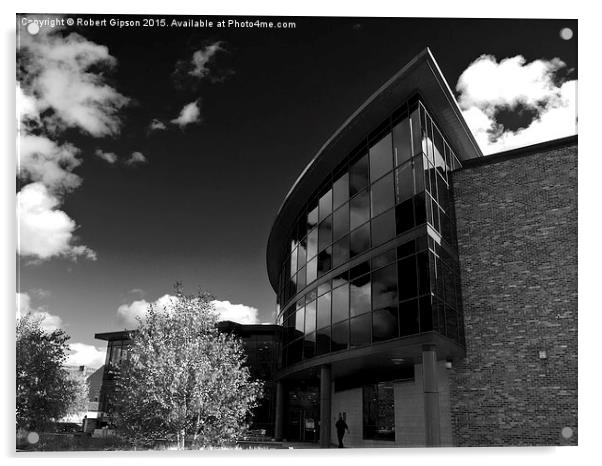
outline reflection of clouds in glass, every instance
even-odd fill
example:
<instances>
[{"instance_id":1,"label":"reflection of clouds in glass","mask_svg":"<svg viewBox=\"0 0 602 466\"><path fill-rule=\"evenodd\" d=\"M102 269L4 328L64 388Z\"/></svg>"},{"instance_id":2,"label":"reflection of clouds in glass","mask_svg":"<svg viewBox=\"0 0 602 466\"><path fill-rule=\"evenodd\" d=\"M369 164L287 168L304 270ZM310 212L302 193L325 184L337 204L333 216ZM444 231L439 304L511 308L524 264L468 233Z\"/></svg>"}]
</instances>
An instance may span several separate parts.
<instances>
[{"instance_id":1,"label":"reflection of clouds in glass","mask_svg":"<svg viewBox=\"0 0 602 466\"><path fill-rule=\"evenodd\" d=\"M309 234L307 238L308 244L307 253L307 257L310 258L316 255L318 248L317 250L318 244L318 230L314 228Z\"/></svg>"},{"instance_id":2,"label":"reflection of clouds in glass","mask_svg":"<svg viewBox=\"0 0 602 466\"><path fill-rule=\"evenodd\" d=\"M388 312L375 312L373 315L373 323L374 333L380 335L387 334L394 327L396 327L396 320L394 315Z\"/></svg>"},{"instance_id":3,"label":"reflection of clouds in glass","mask_svg":"<svg viewBox=\"0 0 602 466\"><path fill-rule=\"evenodd\" d=\"M369 198L368 191L366 190L351 200L350 205L350 228L353 229L356 227L361 225L369 219Z\"/></svg>"}]
</instances>

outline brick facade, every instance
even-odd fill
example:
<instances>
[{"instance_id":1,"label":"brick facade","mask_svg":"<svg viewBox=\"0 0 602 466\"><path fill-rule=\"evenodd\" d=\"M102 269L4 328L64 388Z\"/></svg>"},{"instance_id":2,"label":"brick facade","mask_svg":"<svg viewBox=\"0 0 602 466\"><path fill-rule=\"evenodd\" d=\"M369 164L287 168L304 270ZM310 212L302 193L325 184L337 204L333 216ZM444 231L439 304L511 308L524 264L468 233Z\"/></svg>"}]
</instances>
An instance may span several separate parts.
<instances>
[{"instance_id":1,"label":"brick facade","mask_svg":"<svg viewBox=\"0 0 602 466\"><path fill-rule=\"evenodd\" d=\"M450 391L454 446L560 445L577 443L577 140L575 136L473 161L453 174L466 338L466 357L450 370ZM560 433L567 426L573 430L573 436L566 440Z\"/></svg>"}]
</instances>

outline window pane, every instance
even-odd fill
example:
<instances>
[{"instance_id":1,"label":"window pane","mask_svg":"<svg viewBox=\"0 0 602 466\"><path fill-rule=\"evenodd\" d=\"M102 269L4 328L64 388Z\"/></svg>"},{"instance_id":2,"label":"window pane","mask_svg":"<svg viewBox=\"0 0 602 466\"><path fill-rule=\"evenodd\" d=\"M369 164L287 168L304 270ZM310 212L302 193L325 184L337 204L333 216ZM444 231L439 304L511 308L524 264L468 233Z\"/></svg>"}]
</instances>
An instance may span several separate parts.
<instances>
[{"instance_id":1,"label":"window pane","mask_svg":"<svg viewBox=\"0 0 602 466\"><path fill-rule=\"evenodd\" d=\"M373 184L371 188L372 190L371 200L372 204L372 217L376 216L392 207L395 202L395 196L393 174L389 174Z\"/></svg>"},{"instance_id":2,"label":"window pane","mask_svg":"<svg viewBox=\"0 0 602 466\"><path fill-rule=\"evenodd\" d=\"M418 193L423 192L425 188L424 177L424 160L422 156L414 157L414 170L415 192Z\"/></svg>"},{"instance_id":3,"label":"window pane","mask_svg":"<svg viewBox=\"0 0 602 466\"><path fill-rule=\"evenodd\" d=\"M394 391L392 382L383 382L376 384L363 386L363 424L364 438L369 439L395 441L395 414Z\"/></svg>"},{"instance_id":4,"label":"window pane","mask_svg":"<svg viewBox=\"0 0 602 466\"><path fill-rule=\"evenodd\" d=\"M309 261L307 267L307 281L306 279L307 285L317 279L317 257L315 257L315 258Z\"/></svg>"},{"instance_id":5,"label":"window pane","mask_svg":"<svg viewBox=\"0 0 602 466\"><path fill-rule=\"evenodd\" d=\"M329 291L330 291L331 288L330 281L327 281L327 282L320 284L318 287L317 295L320 296Z\"/></svg>"},{"instance_id":6,"label":"window pane","mask_svg":"<svg viewBox=\"0 0 602 466\"><path fill-rule=\"evenodd\" d=\"M382 341L398 337L398 314L397 305L378 310L373 313L373 341Z\"/></svg>"},{"instance_id":7,"label":"window pane","mask_svg":"<svg viewBox=\"0 0 602 466\"><path fill-rule=\"evenodd\" d=\"M299 308L301 309L297 309L295 316L295 330L302 333L304 332L304 308Z\"/></svg>"},{"instance_id":8,"label":"window pane","mask_svg":"<svg viewBox=\"0 0 602 466\"><path fill-rule=\"evenodd\" d=\"M386 267L380 269L373 272L372 277L372 291L373 309L378 309L390 306L395 306L398 300L397 287L397 268L395 263Z\"/></svg>"},{"instance_id":9,"label":"window pane","mask_svg":"<svg viewBox=\"0 0 602 466\"><path fill-rule=\"evenodd\" d=\"M317 319L317 328L320 328L331 325L331 293L326 293L318 298Z\"/></svg>"},{"instance_id":10,"label":"window pane","mask_svg":"<svg viewBox=\"0 0 602 466\"><path fill-rule=\"evenodd\" d=\"M297 248L295 248L291 254L290 265L290 271L291 275L294 275L296 273L297 269Z\"/></svg>"},{"instance_id":11,"label":"window pane","mask_svg":"<svg viewBox=\"0 0 602 466\"><path fill-rule=\"evenodd\" d=\"M412 112L411 117L412 134L413 144L413 154L416 155L422 153L422 146L421 139L422 141L421 130L421 125L419 113L419 108L418 108Z\"/></svg>"},{"instance_id":12,"label":"window pane","mask_svg":"<svg viewBox=\"0 0 602 466\"><path fill-rule=\"evenodd\" d=\"M392 146L392 141L391 132L369 149L370 163L370 177L373 182L383 175L389 172L392 168L393 161Z\"/></svg>"},{"instance_id":13,"label":"window pane","mask_svg":"<svg viewBox=\"0 0 602 466\"><path fill-rule=\"evenodd\" d=\"M287 352L287 362L289 365L298 362L302 359L303 345L303 339L299 339L289 345Z\"/></svg>"},{"instance_id":14,"label":"window pane","mask_svg":"<svg viewBox=\"0 0 602 466\"><path fill-rule=\"evenodd\" d=\"M417 298L399 304L400 335L400 336L411 335L419 332L419 325L418 302Z\"/></svg>"},{"instance_id":15,"label":"window pane","mask_svg":"<svg viewBox=\"0 0 602 466\"><path fill-rule=\"evenodd\" d=\"M368 154L367 154L350 167L349 174L349 188L350 196L353 196L364 188L369 184L369 169Z\"/></svg>"},{"instance_id":16,"label":"window pane","mask_svg":"<svg viewBox=\"0 0 602 466\"><path fill-rule=\"evenodd\" d=\"M412 199L409 199L396 206L395 210L396 212L396 230L397 236L409 230L415 226L414 221L414 210L413 203Z\"/></svg>"},{"instance_id":17,"label":"window pane","mask_svg":"<svg viewBox=\"0 0 602 466\"><path fill-rule=\"evenodd\" d=\"M349 205L350 204L346 203L336 211L333 215L333 238L335 241L348 233L350 225L349 220Z\"/></svg>"},{"instance_id":18,"label":"window pane","mask_svg":"<svg viewBox=\"0 0 602 466\"><path fill-rule=\"evenodd\" d=\"M321 222L318 229L319 235L318 251L321 251L332 243L332 216L328 216L326 219Z\"/></svg>"},{"instance_id":19,"label":"window pane","mask_svg":"<svg viewBox=\"0 0 602 466\"><path fill-rule=\"evenodd\" d=\"M306 305L305 312L305 333L308 334L316 330L316 301L314 300Z\"/></svg>"},{"instance_id":20,"label":"window pane","mask_svg":"<svg viewBox=\"0 0 602 466\"><path fill-rule=\"evenodd\" d=\"M355 280L350 283L350 313L351 317L370 312L371 308L371 290L370 275L365 276Z\"/></svg>"},{"instance_id":21,"label":"window pane","mask_svg":"<svg viewBox=\"0 0 602 466\"><path fill-rule=\"evenodd\" d=\"M348 329L349 321L345 321L343 322L332 326L331 351L339 351L337 350L347 349L348 345Z\"/></svg>"},{"instance_id":22,"label":"window pane","mask_svg":"<svg viewBox=\"0 0 602 466\"><path fill-rule=\"evenodd\" d=\"M304 359L308 359L311 358L315 355L315 348L316 334L312 333L310 334L305 335L304 340L303 349L304 355Z\"/></svg>"},{"instance_id":23,"label":"window pane","mask_svg":"<svg viewBox=\"0 0 602 466\"><path fill-rule=\"evenodd\" d=\"M410 159L412 155L411 150L411 136L410 121L406 118L393 128L393 134L394 142L395 162L395 166L400 165Z\"/></svg>"},{"instance_id":24,"label":"window pane","mask_svg":"<svg viewBox=\"0 0 602 466\"><path fill-rule=\"evenodd\" d=\"M305 238L300 241L298 248L298 264L297 264L299 269L304 266L305 266L306 262L307 254L307 239Z\"/></svg>"},{"instance_id":25,"label":"window pane","mask_svg":"<svg viewBox=\"0 0 602 466\"><path fill-rule=\"evenodd\" d=\"M363 226L357 229L351 233L350 238L350 256L353 257L369 249L370 245L370 224L368 223Z\"/></svg>"},{"instance_id":26,"label":"window pane","mask_svg":"<svg viewBox=\"0 0 602 466\"><path fill-rule=\"evenodd\" d=\"M330 352L331 328L327 327L321 329L317 331L316 340L316 354L319 355L324 354Z\"/></svg>"},{"instance_id":27,"label":"window pane","mask_svg":"<svg viewBox=\"0 0 602 466\"><path fill-rule=\"evenodd\" d=\"M369 313L358 317L350 319L350 345L351 347L367 345L371 343L371 314Z\"/></svg>"},{"instance_id":28,"label":"window pane","mask_svg":"<svg viewBox=\"0 0 602 466\"><path fill-rule=\"evenodd\" d=\"M348 271L345 271L333 278L332 283L332 287L333 289L345 284L347 284L349 280L349 275Z\"/></svg>"},{"instance_id":29,"label":"window pane","mask_svg":"<svg viewBox=\"0 0 602 466\"><path fill-rule=\"evenodd\" d=\"M330 190L322 196L319 201L319 221L323 220L332 213L332 190Z\"/></svg>"},{"instance_id":30,"label":"window pane","mask_svg":"<svg viewBox=\"0 0 602 466\"><path fill-rule=\"evenodd\" d=\"M413 198L414 204L414 213L415 217L416 225L420 225L426 223L426 209L425 196L424 192Z\"/></svg>"},{"instance_id":31,"label":"window pane","mask_svg":"<svg viewBox=\"0 0 602 466\"><path fill-rule=\"evenodd\" d=\"M349 199L349 176L347 172L334 183L333 188L333 208L336 209L344 203Z\"/></svg>"},{"instance_id":32,"label":"window pane","mask_svg":"<svg viewBox=\"0 0 602 466\"><path fill-rule=\"evenodd\" d=\"M318 206L316 205L312 205L309 212L307 216L307 230L310 230L315 227L318 223Z\"/></svg>"},{"instance_id":33,"label":"window pane","mask_svg":"<svg viewBox=\"0 0 602 466\"><path fill-rule=\"evenodd\" d=\"M370 207L369 190L365 190L359 194L350 201L350 227L352 230L369 220L370 216Z\"/></svg>"},{"instance_id":34,"label":"window pane","mask_svg":"<svg viewBox=\"0 0 602 466\"><path fill-rule=\"evenodd\" d=\"M309 233L308 238L308 247L307 258L310 259L316 255L318 251L318 229L316 228Z\"/></svg>"},{"instance_id":35,"label":"window pane","mask_svg":"<svg viewBox=\"0 0 602 466\"><path fill-rule=\"evenodd\" d=\"M349 318L349 283L334 289L332 293L332 320L333 324Z\"/></svg>"},{"instance_id":36,"label":"window pane","mask_svg":"<svg viewBox=\"0 0 602 466\"><path fill-rule=\"evenodd\" d=\"M307 268L303 267L299 270L297 277L297 288L299 291L303 289L306 285L306 269Z\"/></svg>"},{"instance_id":37,"label":"window pane","mask_svg":"<svg viewBox=\"0 0 602 466\"><path fill-rule=\"evenodd\" d=\"M375 247L395 237L396 232L395 213L395 209L391 209L372 220L372 246Z\"/></svg>"},{"instance_id":38,"label":"window pane","mask_svg":"<svg viewBox=\"0 0 602 466\"><path fill-rule=\"evenodd\" d=\"M336 242L333 246L333 267L336 267L348 261L349 259L349 236L347 236L342 239Z\"/></svg>"},{"instance_id":39,"label":"window pane","mask_svg":"<svg viewBox=\"0 0 602 466\"><path fill-rule=\"evenodd\" d=\"M417 296L417 275L414 255L409 257L398 262L398 276L399 298L401 300Z\"/></svg>"},{"instance_id":40,"label":"window pane","mask_svg":"<svg viewBox=\"0 0 602 466\"><path fill-rule=\"evenodd\" d=\"M319 253L318 258L318 277L322 276L329 271L330 271L332 263L332 248L329 247Z\"/></svg>"},{"instance_id":41,"label":"window pane","mask_svg":"<svg viewBox=\"0 0 602 466\"><path fill-rule=\"evenodd\" d=\"M426 251L420 253L416 256L417 260L418 267L419 287L419 293L420 295L429 293L430 291L429 274L430 276L429 267L429 263L428 254Z\"/></svg>"},{"instance_id":42,"label":"window pane","mask_svg":"<svg viewBox=\"0 0 602 466\"><path fill-rule=\"evenodd\" d=\"M395 170L396 186L396 197L395 202L398 204L412 197L414 193L414 184L412 164L408 163L404 165L399 167Z\"/></svg>"},{"instance_id":43,"label":"window pane","mask_svg":"<svg viewBox=\"0 0 602 466\"><path fill-rule=\"evenodd\" d=\"M420 298L419 302L420 308L420 332L425 332L433 330L433 322L431 300L431 296L427 296Z\"/></svg>"}]
</instances>

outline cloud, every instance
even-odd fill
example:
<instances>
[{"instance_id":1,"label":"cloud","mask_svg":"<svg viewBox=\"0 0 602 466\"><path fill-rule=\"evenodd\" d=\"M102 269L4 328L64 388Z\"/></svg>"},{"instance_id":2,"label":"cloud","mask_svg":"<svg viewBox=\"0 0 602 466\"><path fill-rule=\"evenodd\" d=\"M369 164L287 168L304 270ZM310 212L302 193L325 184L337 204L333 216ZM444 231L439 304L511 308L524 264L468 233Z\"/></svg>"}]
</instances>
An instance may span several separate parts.
<instances>
[{"instance_id":1,"label":"cloud","mask_svg":"<svg viewBox=\"0 0 602 466\"><path fill-rule=\"evenodd\" d=\"M137 327L138 324L136 318L138 317L143 318L148 310L150 304L161 310L170 304L175 297L168 294L166 294L151 303L143 299L134 301L130 304L124 304L118 307L117 313L119 321L127 328L132 328Z\"/></svg>"},{"instance_id":2,"label":"cloud","mask_svg":"<svg viewBox=\"0 0 602 466\"><path fill-rule=\"evenodd\" d=\"M104 160L110 164L114 164L117 160L117 155L113 153L107 152L102 151L100 148L95 151L95 155L100 158Z\"/></svg>"},{"instance_id":3,"label":"cloud","mask_svg":"<svg viewBox=\"0 0 602 466\"><path fill-rule=\"evenodd\" d=\"M159 131L166 130L167 128L165 124L160 120L156 118L154 118L151 122L148 128L152 131Z\"/></svg>"},{"instance_id":4,"label":"cloud","mask_svg":"<svg viewBox=\"0 0 602 466\"><path fill-rule=\"evenodd\" d=\"M19 157L18 170L19 178L42 183L53 192L61 192L73 190L81 184L82 179L71 171L82 162L77 158L79 150L69 143L59 145L46 137L22 133L19 135L18 152Z\"/></svg>"},{"instance_id":5,"label":"cloud","mask_svg":"<svg viewBox=\"0 0 602 466\"><path fill-rule=\"evenodd\" d=\"M200 110L198 101L194 101L190 103L185 105L180 112L179 116L170 122L183 128L187 125L200 122Z\"/></svg>"},{"instance_id":6,"label":"cloud","mask_svg":"<svg viewBox=\"0 0 602 466\"><path fill-rule=\"evenodd\" d=\"M117 311L118 318L121 324L128 328L133 328L138 326L136 316L143 318L150 304L161 310L177 299L174 295L165 294L153 302L149 302L143 299L135 301L130 304L124 304L120 306ZM214 300L211 302L214 307L220 321L228 320L244 324L250 324L259 323L257 309L243 304L233 304L229 301L222 301Z\"/></svg>"},{"instance_id":7,"label":"cloud","mask_svg":"<svg viewBox=\"0 0 602 466\"><path fill-rule=\"evenodd\" d=\"M213 56L219 51L223 51L222 42L216 42L194 52L191 59L192 69L187 73L190 75L199 78L203 78L207 76L209 72L208 65Z\"/></svg>"},{"instance_id":8,"label":"cloud","mask_svg":"<svg viewBox=\"0 0 602 466\"><path fill-rule=\"evenodd\" d=\"M497 61L493 55L483 55L469 65L461 75L456 86L459 95L458 102L465 118L484 154L492 153L570 135L575 134L577 118L576 103L577 80L566 79L572 71L558 57L551 60L540 59L527 63L524 57L519 55ZM515 121L514 126L504 119L506 113Z\"/></svg>"},{"instance_id":9,"label":"cloud","mask_svg":"<svg viewBox=\"0 0 602 466\"><path fill-rule=\"evenodd\" d=\"M129 103L129 99L104 82L103 70L112 70L116 64L115 58L110 55L107 47L89 41L77 33L72 33L65 37L58 34L22 34L19 49L20 57L19 64L22 71L19 77L22 84L27 90L28 99L35 99L35 106L29 105L25 107L31 115L31 107L36 108L38 114L49 111L43 119L47 127L55 132L69 128L75 128L95 137L114 135L119 132L121 121L118 113L120 109Z\"/></svg>"},{"instance_id":10,"label":"cloud","mask_svg":"<svg viewBox=\"0 0 602 466\"><path fill-rule=\"evenodd\" d=\"M16 293L17 308L16 311L16 317L19 318L27 314L31 314L35 318L41 319L40 320L41 327L46 331L51 332L62 327L62 320L59 316L51 314L42 307L34 308L31 305L31 297L26 293Z\"/></svg>"},{"instance_id":11,"label":"cloud","mask_svg":"<svg viewBox=\"0 0 602 466\"><path fill-rule=\"evenodd\" d=\"M95 346L82 343L73 343L69 345L70 349L70 353L65 361L65 365L72 366L87 366L94 369L98 368L104 364L106 355L106 350Z\"/></svg>"},{"instance_id":12,"label":"cloud","mask_svg":"<svg viewBox=\"0 0 602 466\"><path fill-rule=\"evenodd\" d=\"M233 304L229 301L222 301L214 300L212 302L219 316L219 320L228 320L244 324L254 324L259 323L258 316L258 309L242 304Z\"/></svg>"},{"instance_id":13,"label":"cloud","mask_svg":"<svg viewBox=\"0 0 602 466\"><path fill-rule=\"evenodd\" d=\"M75 222L64 212L58 209L62 201L62 195L78 187L83 179L72 172L81 164L80 150L72 144L61 139L66 129L74 129L93 137L114 136L120 132L121 120L118 112L129 103L128 99L106 83L106 74L116 66L116 59L109 54L107 47L94 43L75 33L63 37L61 28L50 29L44 28L36 35L25 33L19 35L16 97L18 125L18 175L21 180L32 183L25 186L18 195L19 231L19 254L41 259L59 256L97 258L89 247L72 245ZM106 154L102 157L111 163L115 154Z\"/></svg>"},{"instance_id":14,"label":"cloud","mask_svg":"<svg viewBox=\"0 0 602 466\"><path fill-rule=\"evenodd\" d=\"M140 152L133 152L130 157L126 162L127 165L133 165L146 163L147 161L146 157Z\"/></svg>"},{"instance_id":15,"label":"cloud","mask_svg":"<svg viewBox=\"0 0 602 466\"><path fill-rule=\"evenodd\" d=\"M64 212L57 209L60 203L58 199L49 192L45 185L39 182L26 185L17 195L18 231L18 253L23 256L32 256L44 260L58 255L75 259L80 256L93 260L96 260L96 253L88 247L80 245L74 245L74 232L77 228L76 223Z\"/></svg>"}]
</instances>

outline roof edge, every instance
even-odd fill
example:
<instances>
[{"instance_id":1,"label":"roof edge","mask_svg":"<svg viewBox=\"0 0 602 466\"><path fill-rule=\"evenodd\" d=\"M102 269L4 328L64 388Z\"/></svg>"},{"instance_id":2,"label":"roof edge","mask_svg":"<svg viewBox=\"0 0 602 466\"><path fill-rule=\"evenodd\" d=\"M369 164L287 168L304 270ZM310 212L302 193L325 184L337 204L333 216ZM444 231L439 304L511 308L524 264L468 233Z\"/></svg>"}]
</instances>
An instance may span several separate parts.
<instances>
[{"instance_id":1,"label":"roof edge","mask_svg":"<svg viewBox=\"0 0 602 466\"><path fill-rule=\"evenodd\" d=\"M530 155L548 149L554 149L578 144L578 134L541 142L496 153L478 158L467 160L462 163L462 167L459 171L485 165L497 163L512 159Z\"/></svg>"}]
</instances>

